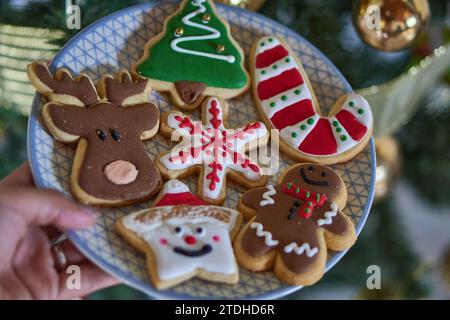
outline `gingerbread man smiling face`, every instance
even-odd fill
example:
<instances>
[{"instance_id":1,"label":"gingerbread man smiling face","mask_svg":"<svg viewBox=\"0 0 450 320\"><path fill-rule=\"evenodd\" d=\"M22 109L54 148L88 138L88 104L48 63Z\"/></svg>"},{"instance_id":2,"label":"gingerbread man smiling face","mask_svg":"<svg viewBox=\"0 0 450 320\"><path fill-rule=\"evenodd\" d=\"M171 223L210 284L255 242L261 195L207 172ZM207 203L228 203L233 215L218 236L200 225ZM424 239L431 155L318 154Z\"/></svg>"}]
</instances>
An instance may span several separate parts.
<instances>
[{"instance_id":1,"label":"gingerbread man smiling face","mask_svg":"<svg viewBox=\"0 0 450 320\"><path fill-rule=\"evenodd\" d=\"M338 174L329 167L315 164L301 164L290 167L280 178L279 184L250 190L244 194L239 204L239 210L244 213L249 221L239 234L234 245L238 262L244 267L253 271L260 271L273 269L275 274L284 282L294 285L310 285L318 281L323 276L327 255L327 249L339 251L349 248L354 242L356 238L354 226L350 219L340 211L345 207L347 193L344 183Z\"/></svg>"}]
</instances>

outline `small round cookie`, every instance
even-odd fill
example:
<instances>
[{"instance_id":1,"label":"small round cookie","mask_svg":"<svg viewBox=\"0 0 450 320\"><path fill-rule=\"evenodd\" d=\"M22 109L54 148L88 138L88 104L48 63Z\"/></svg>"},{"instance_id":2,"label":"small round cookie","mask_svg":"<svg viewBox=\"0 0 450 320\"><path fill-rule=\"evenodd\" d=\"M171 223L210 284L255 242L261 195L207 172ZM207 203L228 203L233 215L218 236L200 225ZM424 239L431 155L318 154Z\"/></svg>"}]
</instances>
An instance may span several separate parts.
<instances>
[{"instance_id":1,"label":"small round cookie","mask_svg":"<svg viewBox=\"0 0 450 320\"><path fill-rule=\"evenodd\" d=\"M255 271L273 270L276 276L281 280L292 285L312 285L320 279L324 272L327 255L327 249L338 251L347 249L352 246L356 239L356 235L354 225L348 217L341 212L346 203L347 193L344 183L338 174L329 167L312 163L291 166L282 175L279 180L279 184L250 190L244 194L239 204L238 210L244 213L249 221L239 233L234 243L235 253L239 264L248 270Z\"/></svg>"}]
</instances>

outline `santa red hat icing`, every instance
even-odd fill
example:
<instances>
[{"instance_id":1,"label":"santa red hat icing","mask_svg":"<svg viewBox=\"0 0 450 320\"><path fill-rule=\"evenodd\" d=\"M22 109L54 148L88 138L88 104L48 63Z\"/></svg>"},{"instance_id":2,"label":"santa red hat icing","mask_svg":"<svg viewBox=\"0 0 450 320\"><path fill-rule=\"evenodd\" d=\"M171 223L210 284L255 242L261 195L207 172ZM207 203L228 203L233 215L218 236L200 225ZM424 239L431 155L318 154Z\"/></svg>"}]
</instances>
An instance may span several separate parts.
<instances>
[{"instance_id":1,"label":"santa red hat icing","mask_svg":"<svg viewBox=\"0 0 450 320\"><path fill-rule=\"evenodd\" d=\"M186 185L180 181L175 179L173 179L166 182L161 193L161 196L159 200L155 202L155 207L167 206L182 205L209 205L205 202L192 193Z\"/></svg>"}]
</instances>

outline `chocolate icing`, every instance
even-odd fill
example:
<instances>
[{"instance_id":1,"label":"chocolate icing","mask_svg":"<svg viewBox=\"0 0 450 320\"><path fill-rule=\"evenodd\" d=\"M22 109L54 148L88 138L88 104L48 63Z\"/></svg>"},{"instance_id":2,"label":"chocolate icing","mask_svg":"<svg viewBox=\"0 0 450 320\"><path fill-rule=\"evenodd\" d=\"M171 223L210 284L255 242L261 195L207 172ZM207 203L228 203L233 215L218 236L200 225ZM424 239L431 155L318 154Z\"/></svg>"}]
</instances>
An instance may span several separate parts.
<instances>
[{"instance_id":1,"label":"chocolate icing","mask_svg":"<svg viewBox=\"0 0 450 320\"><path fill-rule=\"evenodd\" d=\"M50 116L57 127L63 131L87 140L87 148L79 174L79 185L87 193L98 198L110 200L132 200L141 199L153 193L162 184L159 172L147 153L144 145L140 138L141 132L153 129L158 120L159 111L153 103L144 103L127 107L122 107L106 102L101 102L88 108L52 103L48 105ZM139 173L135 181L126 185L117 185L108 180L103 173L103 167L114 160L121 160L128 161L135 165ZM103 132L111 132L111 128L117 130L121 137L117 142L109 133L103 141L98 134L99 130Z\"/></svg>"},{"instance_id":2,"label":"chocolate icing","mask_svg":"<svg viewBox=\"0 0 450 320\"><path fill-rule=\"evenodd\" d=\"M105 84L107 96L108 101L114 104L120 105L126 98L142 93L145 89L149 80L140 78L134 81L133 80L128 72L122 72L119 79L111 78L105 79Z\"/></svg>"},{"instance_id":3,"label":"chocolate icing","mask_svg":"<svg viewBox=\"0 0 450 320\"><path fill-rule=\"evenodd\" d=\"M265 244L263 237L257 237L254 229L247 228L242 238L242 248L249 254L256 257L265 254L272 250L278 250L286 267L293 272L299 274L309 271L318 258L318 254L310 258L306 254L298 255L292 252L288 254L283 250L286 245L295 242L300 245L306 242L312 247L316 247L320 250L327 250L320 247L319 237L323 237L319 229L323 228L334 234L345 235L349 230L348 222L340 211L332 219L332 223L328 225L318 226L317 220L325 218L324 213L331 210L331 204L333 200L344 186L339 177L333 170L325 166L308 164L295 167L286 174L281 185L274 186L276 193L272 198L276 204L260 206L263 194L268 190L264 187L251 190L245 193L242 200L243 204L256 210L256 216L253 222L258 222L262 224L265 231L272 233L273 239L280 241L276 247L270 247ZM314 209L310 218L306 218L296 213L298 207L302 206L303 201L282 191L282 184L292 182L312 192L324 193L328 199L322 206ZM303 168L309 179L328 182L329 186L305 183L300 170ZM321 173L326 171L325 178ZM309 171L310 165L314 169Z\"/></svg>"},{"instance_id":4,"label":"chocolate icing","mask_svg":"<svg viewBox=\"0 0 450 320\"><path fill-rule=\"evenodd\" d=\"M70 74L64 70L60 69L53 78L46 65L39 63L32 63L32 69L34 73L39 79L43 83L48 87L53 90L54 93L67 95L76 97L85 105L91 105L95 103L99 100L96 90L90 79L86 76L82 75L77 80L73 80Z\"/></svg>"},{"instance_id":5,"label":"chocolate icing","mask_svg":"<svg viewBox=\"0 0 450 320\"><path fill-rule=\"evenodd\" d=\"M175 84L175 88L182 101L186 103L187 104L191 104L195 102L196 102L206 89L206 85L204 82L182 81L178 81L173 84Z\"/></svg>"}]
</instances>

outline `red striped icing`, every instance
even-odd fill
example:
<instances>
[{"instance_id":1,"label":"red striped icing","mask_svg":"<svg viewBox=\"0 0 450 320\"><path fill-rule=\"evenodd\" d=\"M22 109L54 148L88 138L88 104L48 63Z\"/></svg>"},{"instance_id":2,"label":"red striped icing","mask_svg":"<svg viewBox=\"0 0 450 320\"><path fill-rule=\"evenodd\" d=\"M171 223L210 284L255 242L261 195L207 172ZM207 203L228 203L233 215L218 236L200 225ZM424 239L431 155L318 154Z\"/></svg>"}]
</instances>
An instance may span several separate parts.
<instances>
[{"instance_id":1,"label":"red striped icing","mask_svg":"<svg viewBox=\"0 0 450 320\"><path fill-rule=\"evenodd\" d=\"M281 44L277 46L263 52L262 53L257 55L256 60L256 68L264 68L281 59L287 56L289 53Z\"/></svg>"},{"instance_id":2,"label":"red striped icing","mask_svg":"<svg viewBox=\"0 0 450 320\"><path fill-rule=\"evenodd\" d=\"M352 138L353 140L358 141L362 139L365 135L367 131L367 128L359 122L358 121L356 117L350 112L346 110L341 110L335 116L341 124L346 130Z\"/></svg>"},{"instance_id":3,"label":"red striped icing","mask_svg":"<svg viewBox=\"0 0 450 320\"><path fill-rule=\"evenodd\" d=\"M293 104L277 112L272 116L270 120L275 128L280 130L288 126L290 126L304 120L309 117L313 116L315 113L311 100L307 99L304 99Z\"/></svg>"},{"instance_id":4,"label":"red striped icing","mask_svg":"<svg viewBox=\"0 0 450 320\"><path fill-rule=\"evenodd\" d=\"M329 121L326 119L320 118L317 124L311 132L307 136L300 145L298 149L303 152L315 155L326 155L335 154L337 151L337 144L334 137Z\"/></svg>"},{"instance_id":5,"label":"red striped icing","mask_svg":"<svg viewBox=\"0 0 450 320\"><path fill-rule=\"evenodd\" d=\"M265 100L295 87L300 85L304 82L302 77L300 73L297 69L291 69L285 71L277 76L271 78L266 80L259 83L257 89L258 95L261 100Z\"/></svg>"}]
</instances>

